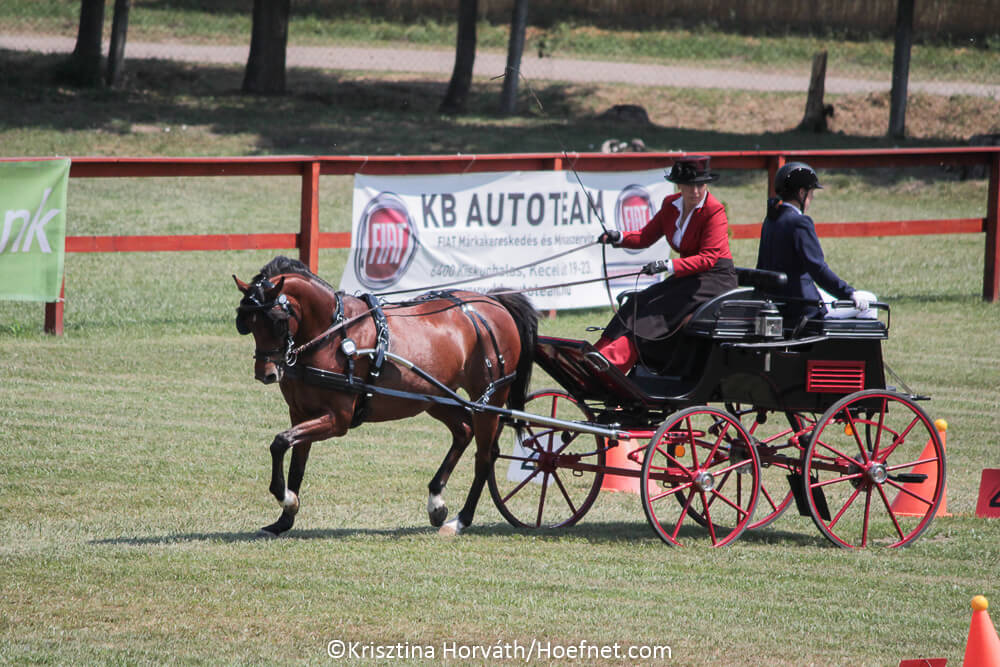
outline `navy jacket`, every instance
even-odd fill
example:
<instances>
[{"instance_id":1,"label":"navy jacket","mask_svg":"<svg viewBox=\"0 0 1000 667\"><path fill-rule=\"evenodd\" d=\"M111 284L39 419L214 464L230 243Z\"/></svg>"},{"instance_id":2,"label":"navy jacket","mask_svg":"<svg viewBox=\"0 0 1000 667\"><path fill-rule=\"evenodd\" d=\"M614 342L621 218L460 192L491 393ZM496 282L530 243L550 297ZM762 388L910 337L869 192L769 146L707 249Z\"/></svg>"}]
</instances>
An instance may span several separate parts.
<instances>
[{"instance_id":1,"label":"navy jacket","mask_svg":"<svg viewBox=\"0 0 1000 667\"><path fill-rule=\"evenodd\" d=\"M768 199L768 214L763 223L758 253L757 269L784 272L788 277L788 284L777 296L792 297L782 309L787 326L795 326L803 315L811 318L821 317L825 310L821 305L817 284L835 297L849 300L855 289L836 275L825 262L824 255L817 236L813 220L792 206L783 204L777 199Z\"/></svg>"}]
</instances>

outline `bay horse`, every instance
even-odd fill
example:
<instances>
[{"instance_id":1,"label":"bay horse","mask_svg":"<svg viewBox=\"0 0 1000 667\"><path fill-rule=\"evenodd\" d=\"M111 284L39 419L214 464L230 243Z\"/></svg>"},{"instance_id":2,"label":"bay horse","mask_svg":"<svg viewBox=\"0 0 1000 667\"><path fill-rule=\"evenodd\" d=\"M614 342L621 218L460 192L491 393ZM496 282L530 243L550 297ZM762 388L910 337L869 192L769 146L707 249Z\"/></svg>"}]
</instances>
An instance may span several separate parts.
<instances>
[{"instance_id":1,"label":"bay horse","mask_svg":"<svg viewBox=\"0 0 1000 667\"><path fill-rule=\"evenodd\" d=\"M237 332L254 335L254 378L265 384L278 383L289 410L291 427L277 434L270 446L272 473L269 489L283 509L277 521L261 529L264 535L277 536L292 528L300 503L301 483L312 443L341 435L363 421L378 422L402 419L426 412L446 426L452 435L451 447L429 485L427 511L431 523L444 535L456 535L472 524L475 509L498 451L497 440L503 425L497 413L472 410L454 399L459 388L472 400L523 411L537 333L537 314L527 297L513 292L485 295L468 291L433 292L403 303L381 304L369 294L363 299L336 290L297 260L279 256L264 266L248 284L233 276L243 296L237 309ZM477 444L474 479L463 507L452 521L445 522L449 511L441 495L452 471L474 436ZM283 470L284 455L293 449L286 483Z\"/></svg>"}]
</instances>

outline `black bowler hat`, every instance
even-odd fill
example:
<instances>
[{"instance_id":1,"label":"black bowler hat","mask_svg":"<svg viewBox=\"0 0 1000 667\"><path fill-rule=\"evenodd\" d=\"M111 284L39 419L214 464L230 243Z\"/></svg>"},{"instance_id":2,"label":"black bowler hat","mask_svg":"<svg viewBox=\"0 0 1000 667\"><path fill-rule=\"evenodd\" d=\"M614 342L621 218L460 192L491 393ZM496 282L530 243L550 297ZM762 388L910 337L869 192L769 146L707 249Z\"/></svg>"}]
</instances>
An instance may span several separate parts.
<instances>
[{"instance_id":1,"label":"black bowler hat","mask_svg":"<svg viewBox=\"0 0 1000 667\"><path fill-rule=\"evenodd\" d=\"M710 172L710 156L696 155L678 158L673 164L669 173L665 176L666 180L678 184L692 184L712 182L718 179L718 174Z\"/></svg>"}]
</instances>

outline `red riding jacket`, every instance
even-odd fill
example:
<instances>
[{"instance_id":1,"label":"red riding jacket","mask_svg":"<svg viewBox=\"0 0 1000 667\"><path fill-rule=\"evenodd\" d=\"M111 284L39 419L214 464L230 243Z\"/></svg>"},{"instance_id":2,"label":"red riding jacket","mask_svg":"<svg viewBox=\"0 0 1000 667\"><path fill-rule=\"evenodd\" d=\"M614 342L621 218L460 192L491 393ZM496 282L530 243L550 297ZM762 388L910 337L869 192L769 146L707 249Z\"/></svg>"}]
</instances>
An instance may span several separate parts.
<instances>
[{"instance_id":1,"label":"red riding jacket","mask_svg":"<svg viewBox=\"0 0 1000 667\"><path fill-rule=\"evenodd\" d=\"M705 271L713 267L719 258L732 259L728 238L728 220L723 206L709 191L701 205L692 212L690 220L681 240L679 247L674 245L673 238L680 222L682 202L680 193L667 196L663 201L659 211L641 230L625 233L617 246L635 249L648 247L663 236L680 257L673 260L674 273L679 277Z\"/></svg>"}]
</instances>

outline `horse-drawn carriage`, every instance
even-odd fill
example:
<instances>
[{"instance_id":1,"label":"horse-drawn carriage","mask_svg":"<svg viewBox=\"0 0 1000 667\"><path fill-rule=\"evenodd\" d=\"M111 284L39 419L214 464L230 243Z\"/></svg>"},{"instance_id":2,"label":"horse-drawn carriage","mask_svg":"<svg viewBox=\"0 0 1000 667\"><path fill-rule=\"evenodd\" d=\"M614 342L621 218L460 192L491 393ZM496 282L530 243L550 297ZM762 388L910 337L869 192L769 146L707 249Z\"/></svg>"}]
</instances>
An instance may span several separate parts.
<instances>
[{"instance_id":1,"label":"horse-drawn carriage","mask_svg":"<svg viewBox=\"0 0 1000 667\"><path fill-rule=\"evenodd\" d=\"M294 425L274 439L271 490L282 506L281 518L263 530L274 535L290 529L299 506L299 489L311 442L343 434L356 423L402 418L425 411L447 425L453 444L429 487L428 511L432 524L441 526L448 512L440 495L454 466L474 434L477 442L475 477L463 510L442 529L455 533L468 526L485 483L502 515L517 527L569 526L582 518L596 500L606 474L638 478L643 508L652 528L668 544L681 544L705 533L714 547L729 544L746 529L766 526L794 503L837 546L904 545L919 537L936 513L945 491L944 448L938 432L914 395L887 386L880 342L888 337L888 306L877 304L887 319L832 319L786 324L759 281L762 273L741 269L741 287L704 303L690 316L654 369L639 365L628 377L606 362L586 341L537 336L533 310L521 295L488 296L467 292L436 292L398 305L358 299L335 291L300 264L279 257L248 284L236 280L243 294L236 327L255 336L256 377L266 383L280 380ZM525 394L532 360L561 387ZM496 451L501 422L513 426L514 441ZM609 453L623 452L635 466L609 465ZM287 486L281 459L294 448Z\"/></svg>"},{"instance_id":2,"label":"horse-drawn carriage","mask_svg":"<svg viewBox=\"0 0 1000 667\"><path fill-rule=\"evenodd\" d=\"M767 526L793 504L812 519L826 537L839 546L904 545L919 536L935 515L944 493L944 450L939 433L917 401L924 398L886 386L881 341L888 337L888 305L876 304L887 319L830 319L807 321L788 329L765 288L752 286L774 278L760 272L740 270L741 286L698 307L671 343L671 354L655 372L640 364L628 377L606 362L586 341L539 337L534 361L562 387L533 393L529 410L570 420L566 427L525 427L525 433L496 462L489 486L499 510L514 526L571 526L590 509L607 474L638 478L643 508L653 529L666 543L679 544L694 530L706 530L714 546L734 541L745 529ZM583 421L627 432L627 439L587 437L575 425ZM642 467L607 464L613 448L626 448L626 457Z\"/></svg>"}]
</instances>

